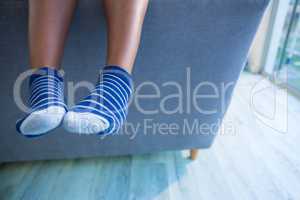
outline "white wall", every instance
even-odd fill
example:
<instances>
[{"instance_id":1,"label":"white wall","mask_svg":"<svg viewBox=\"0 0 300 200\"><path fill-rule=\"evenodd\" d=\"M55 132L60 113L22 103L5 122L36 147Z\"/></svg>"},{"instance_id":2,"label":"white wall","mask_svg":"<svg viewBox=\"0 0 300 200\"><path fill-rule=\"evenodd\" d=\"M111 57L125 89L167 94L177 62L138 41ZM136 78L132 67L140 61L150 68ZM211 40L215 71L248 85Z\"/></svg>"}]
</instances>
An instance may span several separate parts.
<instances>
[{"instance_id":1,"label":"white wall","mask_svg":"<svg viewBox=\"0 0 300 200\"><path fill-rule=\"evenodd\" d=\"M257 73L261 71L262 69L262 65L264 61L264 52L266 44L267 35L269 28L270 21L271 15L271 5L269 5L264 15L262 20L255 37L251 47L250 52L248 58L248 66L249 70L253 73Z\"/></svg>"}]
</instances>

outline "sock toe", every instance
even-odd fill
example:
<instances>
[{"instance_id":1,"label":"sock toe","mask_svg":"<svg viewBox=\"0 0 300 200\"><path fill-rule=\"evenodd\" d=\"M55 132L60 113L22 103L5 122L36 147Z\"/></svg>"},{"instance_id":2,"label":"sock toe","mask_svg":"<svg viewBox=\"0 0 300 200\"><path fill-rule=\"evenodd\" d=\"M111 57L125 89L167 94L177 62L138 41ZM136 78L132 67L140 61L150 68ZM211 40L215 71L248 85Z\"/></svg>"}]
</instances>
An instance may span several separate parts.
<instances>
[{"instance_id":1,"label":"sock toe","mask_svg":"<svg viewBox=\"0 0 300 200\"><path fill-rule=\"evenodd\" d=\"M65 113L66 112L64 108L59 106L51 106L45 109L33 112L24 119L20 124L19 129L22 134L26 136L38 136L43 134L59 126L62 121L63 117Z\"/></svg>"},{"instance_id":2,"label":"sock toe","mask_svg":"<svg viewBox=\"0 0 300 200\"><path fill-rule=\"evenodd\" d=\"M70 132L72 133L85 134L96 134L105 130L109 127L109 122L104 118L95 114L86 112L78 112L70 111L65 115L63 124L65 129Z\"/></svg>"}]
</instances>

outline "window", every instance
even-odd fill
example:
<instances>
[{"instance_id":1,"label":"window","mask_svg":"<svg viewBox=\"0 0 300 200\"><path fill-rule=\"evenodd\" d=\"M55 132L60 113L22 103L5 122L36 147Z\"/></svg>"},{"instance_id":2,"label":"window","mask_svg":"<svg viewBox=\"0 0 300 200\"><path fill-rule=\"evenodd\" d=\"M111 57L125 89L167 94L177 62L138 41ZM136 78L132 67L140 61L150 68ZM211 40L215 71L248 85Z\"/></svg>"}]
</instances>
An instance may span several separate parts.
<instances>
[{"instance_id":1,"label":"window","mask_svg":"<svg viewBox=\"0 0 300 200\"><path fill-rule=\"evenodd\" d=\"M300 92L300 0L292 0L289 5L288 12L284 24L283 29L283 33L280 39L279 47L277 53L275 65L274 69L277 75L277 79L285 80L288 87L299 92Z\"/></svg>"}]
</instances>

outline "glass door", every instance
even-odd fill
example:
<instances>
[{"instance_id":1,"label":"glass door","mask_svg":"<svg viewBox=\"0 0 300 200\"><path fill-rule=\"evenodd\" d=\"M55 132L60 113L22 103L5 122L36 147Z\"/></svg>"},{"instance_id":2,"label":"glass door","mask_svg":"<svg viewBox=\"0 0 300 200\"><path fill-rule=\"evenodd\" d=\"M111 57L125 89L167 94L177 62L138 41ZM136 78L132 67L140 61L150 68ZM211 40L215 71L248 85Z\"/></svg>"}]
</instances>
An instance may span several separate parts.
<instances>
[{"instance_id":1,"label":"glass door","mask_svg":"<svg viewBox=\"0 0 300 200\"><path fill-rule=\"evenodd\" d=\"M280 45L277 56L276 65L275 69L277 73L277 78L285 82L289 88L296 90L298 92L300 92L300 17L300 0L291 0L289 7L289 12L285 22L283 37L281 39Z\"/></svg>"}]
</instances>

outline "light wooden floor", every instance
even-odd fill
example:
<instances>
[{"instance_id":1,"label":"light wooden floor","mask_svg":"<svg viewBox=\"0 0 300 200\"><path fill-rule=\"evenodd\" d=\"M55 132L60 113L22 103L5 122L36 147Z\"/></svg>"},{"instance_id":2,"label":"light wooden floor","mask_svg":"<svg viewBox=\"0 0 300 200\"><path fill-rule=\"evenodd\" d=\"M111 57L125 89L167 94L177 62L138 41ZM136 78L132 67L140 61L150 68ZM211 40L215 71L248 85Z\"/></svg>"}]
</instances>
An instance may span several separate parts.
<instances>
[{"instance_id":1,"label":"light wooden floor","mask_svg":"<svg viewBox=\"0 0 300 200\"><path fill-rule=\"evenodd\" d=\"M300 117L300 101L289 95L287 108L285 104L285 91L269 88L268 82L261 80L263 77L243 74L234 95L231 105L224 122L225 126L223 134L219 135L211 149L201 151L196 162L185 159L186 152L166 152L149 155L129 157L100 158L79 160L55 161L3 165L0 169L0 200L21 199L35 200L54 199L62 200L67 199L78 200L93 199L124 200L131 199L142 200L146 199L207 200L251 200L255 199L268 200L284 199L285 200L300 200L300 137L299 133ZM284 131L284 123L288 123L288 131ZM288 118L283 112L288 108ZM261 118L260 112L265 114L264 119ZM227 130L234 127L234 133ZM253 96L253 104L249 98Z\"/></svg>"}]
</instances>

